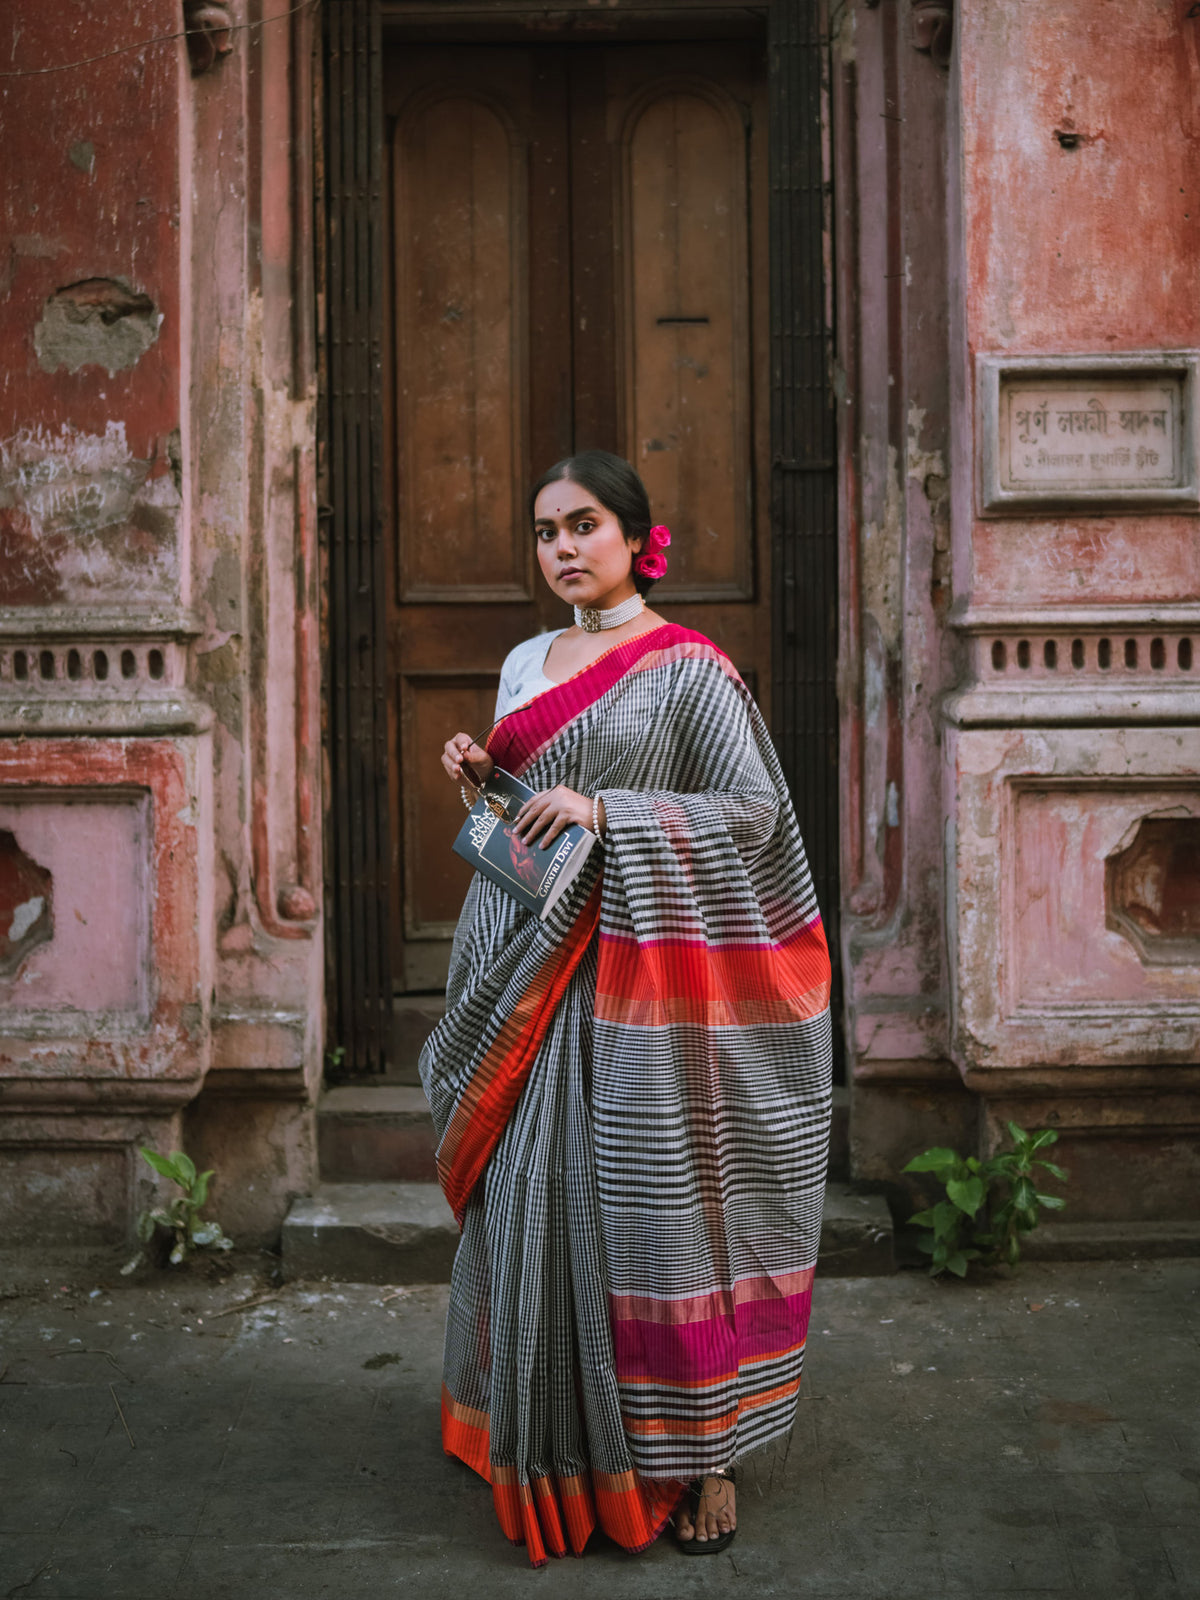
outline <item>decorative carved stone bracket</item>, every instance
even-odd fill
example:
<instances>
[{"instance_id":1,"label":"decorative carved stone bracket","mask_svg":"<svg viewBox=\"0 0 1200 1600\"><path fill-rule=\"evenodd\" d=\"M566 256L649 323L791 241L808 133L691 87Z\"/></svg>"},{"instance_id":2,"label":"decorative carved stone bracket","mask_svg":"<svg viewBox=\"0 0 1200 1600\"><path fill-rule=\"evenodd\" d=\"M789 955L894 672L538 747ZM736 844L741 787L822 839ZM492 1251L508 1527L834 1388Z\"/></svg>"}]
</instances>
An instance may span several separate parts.
<instances>
[{"instance_id":1,"label":"decorative carved stone bracket","mask_svg":"<svg viewBox=\"0 0 1200 1600\"><path fill-rule=\"evenodd\" d=\"M193 77L201 76L210 70L218 60L233 52L232 38L233 20L227 7L207 0L183 0L183 13L186 41Z\"/></svg>"},{"instance_id":2,"label":"decorative carved stone bracket","mask_svg":"<svg viewBox=\"0 0 1200 1600\"><path fill-rule=\"evenodd\" d=\"M953 0L912 0L911 21L911 37L914 48L923 53L928 53L935 64L942 69L948 69L951 55L953 32Z\"/></svg>"}]
</instances>

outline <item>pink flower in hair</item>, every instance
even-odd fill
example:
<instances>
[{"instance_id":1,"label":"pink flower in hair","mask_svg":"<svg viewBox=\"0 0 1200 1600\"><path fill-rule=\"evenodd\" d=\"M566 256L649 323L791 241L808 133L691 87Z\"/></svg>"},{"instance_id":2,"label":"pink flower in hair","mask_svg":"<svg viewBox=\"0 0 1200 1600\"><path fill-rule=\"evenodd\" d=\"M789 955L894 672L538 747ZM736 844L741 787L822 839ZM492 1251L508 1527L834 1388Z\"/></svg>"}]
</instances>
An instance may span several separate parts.
<instances>
[{"instance_id":1,"label":"pink flower in hair","mask_svg":"<svg viewBox=\"0 0 1200 1600\"><path fill-rule=\"evenodd\" d=\"M634 571L640 575L655 581L665 576L667 569L667 559L661 553L671 542L670 530L664 525L654 525L648 534L643 551L634 562Z\"/></svg>"},{"instance_id":2,"label":"pink flower in hair","mask_svg":"<svg viewBox=\"0 0 1200 1600\"><path fill-rule=\"evenodd\" d=\"M657 581L663 577L667 570L667 562L665 557L657 553L639 556L634 565L634 570L640 575L649 579Z\"/></svg>"}]
</instances>

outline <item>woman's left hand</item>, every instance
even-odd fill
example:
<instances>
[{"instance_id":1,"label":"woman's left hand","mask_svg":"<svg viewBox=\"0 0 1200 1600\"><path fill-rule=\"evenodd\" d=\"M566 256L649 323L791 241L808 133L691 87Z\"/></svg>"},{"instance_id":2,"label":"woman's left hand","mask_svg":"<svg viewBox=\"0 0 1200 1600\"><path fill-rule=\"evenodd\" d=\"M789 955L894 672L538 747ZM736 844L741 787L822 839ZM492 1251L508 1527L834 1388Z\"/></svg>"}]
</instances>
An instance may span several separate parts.
<instances>
[{"instance_id":1,"label":"woman's left hand","mask_svg":"<svg viewBox=\"0 0 1200 1600\"><path fill-rule=\"evenodd\" d=\"M514 821L514 831L527 845L542 833L541 848L547 847L569 826L575 824L590 829L592 824L592 805L589 799L561 785L549 790L538 793L523 804Z\"/></svg>"}]
</instances>

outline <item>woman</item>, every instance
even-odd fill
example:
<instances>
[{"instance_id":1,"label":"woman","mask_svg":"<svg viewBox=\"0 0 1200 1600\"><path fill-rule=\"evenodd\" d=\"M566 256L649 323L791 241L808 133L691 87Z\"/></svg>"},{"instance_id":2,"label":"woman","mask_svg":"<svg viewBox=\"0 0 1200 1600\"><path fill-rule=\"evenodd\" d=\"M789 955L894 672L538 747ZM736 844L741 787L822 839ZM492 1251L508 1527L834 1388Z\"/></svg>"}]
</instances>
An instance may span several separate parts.
<instances>
[{"instance_id":1,"label":"woman","mask_svg":"<svg viewBox=\"0 0 1200 1600\"><path fill-rule=\"evenodd\" d=\"M455 783L485 781L498 764L537 791L516 816L515 831L532 847L547 847L573 822L600 835L584 871L544 922L477 873L454 937L445 1014L420 1061L439 1136L439 1176L463 1229L452 1280L444 1367L443 1446L491 1482L501 1527L536 1563L583 1547L597 1524L627 1550L644 1549L673 1517L680 1549L697 1554L726 1549L736 1525L733 1462L790 1431L799 1385L823 1192L830 1102L829 962L802 845L776 755L754 702L730 662L710 641L647 610L643 597L666 569L667 529L652 527L645 489L628 463L592 450L551 467L530 496L538 560L552 591L575 607L575 626L532 639L509 654L502 672L496 724L481 747L462 731L446 742L442 764Z\"/></svg>"}]
</instances>

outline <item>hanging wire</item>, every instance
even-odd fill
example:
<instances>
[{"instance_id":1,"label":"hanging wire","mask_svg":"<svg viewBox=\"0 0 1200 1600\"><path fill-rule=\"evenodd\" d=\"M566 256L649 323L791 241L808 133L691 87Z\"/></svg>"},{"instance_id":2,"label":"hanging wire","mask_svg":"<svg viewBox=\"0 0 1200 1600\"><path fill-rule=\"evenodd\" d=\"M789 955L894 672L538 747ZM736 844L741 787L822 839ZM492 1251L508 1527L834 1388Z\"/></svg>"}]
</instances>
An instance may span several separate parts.
<instances>
[{"instance_id":1,"label":"hanging wire","mask_svg":"<svg viewBox=\"0 0 1200 1600\"><path fill-rule=\"evenodd\" d=\"M83 60L43 67L0 71L0 79L22 78L73 70L126 53L143 50L158 44L175 41L201 32L201 29L185 29L126 45ZM231 33L256 29L286 18L306 9L315 8L320 0L301 0L287 10L253 22L231 23L228 28L220 31Z\"/></svg>"}]
</instances>

